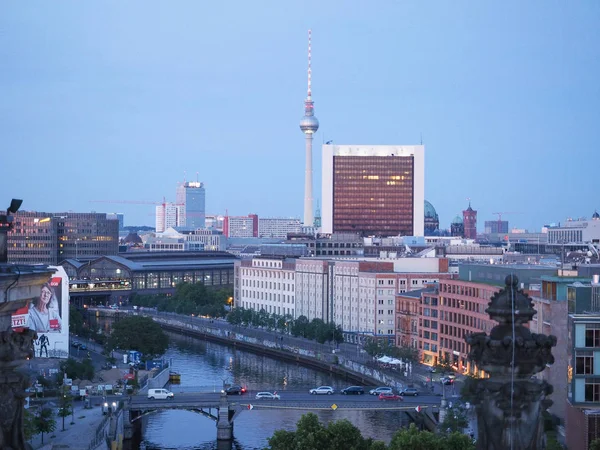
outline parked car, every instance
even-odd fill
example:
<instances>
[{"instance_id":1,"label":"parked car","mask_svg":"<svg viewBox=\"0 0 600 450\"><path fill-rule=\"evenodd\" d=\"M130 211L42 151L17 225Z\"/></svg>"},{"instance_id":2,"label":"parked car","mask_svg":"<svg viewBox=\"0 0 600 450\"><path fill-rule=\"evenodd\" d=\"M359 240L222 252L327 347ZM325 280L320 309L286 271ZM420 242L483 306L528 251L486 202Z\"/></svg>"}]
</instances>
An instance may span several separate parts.
<instances>
[{"instance_id":1,"label":"parked car","mask_svg":"<svg viewBox=\"0 0 600 450\"><path fill-rule=\"evenodd\" d=\"M403 401L403 397L400 395L395 394L392 392L383 392L378 395L379 400L390 400Z\"/></svg>"},{"instance_id":2,"label":"parked car","mask_svg":"<svg viewBox=\"0 0 600 450\"><path fill-rule=\"evenodd\" d=\"M317 388L310 389L309 393L313 395L321 395L325 394L326 395L330 395L334 394L334 389L330 386L321 386Z\"/></svg>"},{"instance_id":3,"label":"parked car","mask_svg":"<svg viewBox=\"0 0 600 450\"><path fill-rule=\"evenodd\" d=\"M415 388L406 388L402 390L398 393L402 396L418 396L419 394L418 390Z\"/></svg>"},{"instance_id":4,"label":"parked car","mask_svg":"<svg viewBox=\"0 0 600 450\"><path fill-rule=\"evenodd\" d=\"M378 395L382 393L392 393L393 391L394 390L390 387L376 387L378 388L371 389L369 392L370 395Z\"/></svg>"},{"instance_id":5,"label":"parked car","mask_svg":"<svg viewBox=\"0 0 600 450\"><path fill-rule=\"evenodd\" d=\"M341 390L341 393L345 395L363 395L364 393L364 388L360 386L350 386L346 388Z\"/></svg>"},{"instance_id":6,"label":"parked car","mask_svg":"<svg viewBox=\"0 0 600 450\"><path fill-rule=\"evenodd\" d=\"M76 341L75 341L71 343L71 346L75 348L79 348L81 345L82 344Z\"/></svg>"},{"instance_id":7,"label":"parked car","mask_svg":"<svg viewBox=\"0 0 600 450\"><path fill-rule=\"evenodd\" d=\"M80 344L79 347L82 350L87 350L87 345L85 344Z\"/></svg>"},{"instance_id":8,"label":"parked car","mask_svg":"<svg viewBox=\"0 0 600 450\"><path fill-rule=\"evenodd\" d=\"M174 398L174 394L166 389L149 389L148 392L148 396L147 394L148 399L172 399Z\"/></svg>"},{"instance_id":9,"label":"parked car","mask_svg":"<svg viewBox=\"0 0 600 450\"><path fill-rule=\"evenodd\" d=\"M441 379L440 377L440 382L444 385L450 385L454 383L454 379L447 377L442 377Z\"/></svg>"},{"instance_id":10,"label":"parked car","mask_svg":"<svg viewBox=\"0 0 600 450\"><path fill-rule=\"evenodd\" d=\"M246 388L239 385L233 385L224 390L227 395L241 395L245 393L246 393Z\"/></svg>"},{"instance_id":11,"label":"parked car","mask_svg":"<svg viewBox=\"0 0 600 450\"><path fill-rule=\"evenodd\" d=\"M280 400L280 395L275 392L274 393L268 392L258 392L254 398L259 399Z\"/></svg>"}]
</instances>

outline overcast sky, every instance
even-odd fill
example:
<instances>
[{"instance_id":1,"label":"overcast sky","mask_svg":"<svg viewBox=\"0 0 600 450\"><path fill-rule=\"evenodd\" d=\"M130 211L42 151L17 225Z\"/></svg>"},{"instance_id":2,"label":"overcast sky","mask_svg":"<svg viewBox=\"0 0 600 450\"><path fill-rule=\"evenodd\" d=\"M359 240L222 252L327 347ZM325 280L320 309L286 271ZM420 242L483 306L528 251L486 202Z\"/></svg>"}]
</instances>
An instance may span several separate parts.
<instances>
[{"instance_id":1,"label":"overcast sky","mask_svg":"<svg viewBox=\"0 0 600 450\"><path fill-rule=\"evenodd\" d=\"M600 121L600 3L596 1L369 1L187 1L48 1L40 2L6 1L0 3L0 141L2 180L0 203L20 196L25 210L125 212L125 225L154 224L152 205L93 203L89 200L174 201L177 182L199 178L206 185L208 214L303 216L304 138L298 126L306 93L306 30L313 28L313 99L321 126L315 137L315 200L320 197L321 142L328 139L340 144L419 144L422 138L426 147L425 196L436 207L443 228L466 206L468 197L479 212L479 228L497 212L514 212L505 216L513 225L537 230L545 223L563 221L567 216L590 216L600 205L599 157Z\"/></svg>"}]
</instances>

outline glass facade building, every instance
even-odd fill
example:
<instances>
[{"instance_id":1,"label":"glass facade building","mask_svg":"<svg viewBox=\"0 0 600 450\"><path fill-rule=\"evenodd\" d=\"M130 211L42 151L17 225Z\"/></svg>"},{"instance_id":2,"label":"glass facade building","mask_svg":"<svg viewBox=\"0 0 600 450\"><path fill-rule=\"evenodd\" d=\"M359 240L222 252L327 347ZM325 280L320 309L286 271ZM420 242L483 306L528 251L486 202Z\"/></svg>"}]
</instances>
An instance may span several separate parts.
<instances>
[{"instance_id":1,"label":"glass facade building","mask_svg":"<svg viewBox=\"0 0 600 450\"><path fill-rule=\"evenodd\" d=\"M323 145L322 181L322 233L358 233L363 236L423 236L425 215L424 182L424 146L349 146Z\"/></svg>"},{"instance_id":2,"label":"glass facade building","mask_svg":"<svg viewBox=\"0 0 600 450\"><path fill-rule=\"evenodd\" d=\"M194 229L205 228L205 220L206 216L205 205L205 189L203 183L199 182L186 182L177 187L177 204L183 207L183 219L181 222L183 226Z\"/></svg>"}]
</instances>

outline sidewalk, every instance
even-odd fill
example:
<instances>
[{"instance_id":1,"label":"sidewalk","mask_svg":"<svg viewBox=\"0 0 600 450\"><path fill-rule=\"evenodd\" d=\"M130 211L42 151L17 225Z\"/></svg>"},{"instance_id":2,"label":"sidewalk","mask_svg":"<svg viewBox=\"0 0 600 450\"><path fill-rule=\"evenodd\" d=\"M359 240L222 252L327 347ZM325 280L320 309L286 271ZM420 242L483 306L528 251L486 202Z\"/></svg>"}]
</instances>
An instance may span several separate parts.
<instances>
[{"instance_id":1,"label":"sidewalk","mask_svg":"<svg viewBox=\"0 0 600 450\"><path fill-rule=\"evenodd\" d=\"M77 450L88 450L90 444L95 437L97 428L106 416L102 414L102 407L93 405L92 409L84 409L83 404L76 403L74 413L74 424L71 425L72 418L69 416L65 418L65 432L62 431L62 418L55 415L56 427L54 433L44 433L44 444L41 443L41 435L36 435L30 442L34 450L50 450L54 449ZM55 413L57 408L54 408Z\"/></svg>"}]
</instances>

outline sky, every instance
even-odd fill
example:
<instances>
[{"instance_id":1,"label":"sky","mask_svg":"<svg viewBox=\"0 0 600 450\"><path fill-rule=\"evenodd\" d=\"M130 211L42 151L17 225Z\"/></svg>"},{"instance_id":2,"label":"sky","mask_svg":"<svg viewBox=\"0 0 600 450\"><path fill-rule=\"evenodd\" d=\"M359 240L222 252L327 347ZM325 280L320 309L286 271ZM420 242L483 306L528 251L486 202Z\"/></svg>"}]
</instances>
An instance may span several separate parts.
<instances>
[{"instance_id":1,"label":"sky","mask_svg":"<svg viewBox=\"0 0 600 450\"><path fill-rule=\"evenodd\" d=\"M315 201L320 198L321 144L328 139L337 144L425 144L425 196L436 207L442 229L471 202L478 214L478 230L499 211L514 226L531 230L572 217L589 217L600 205L599 157L600 125L600 1L563 2L557 0L485 2L461 1L259 1L126 1L0 2L0 108L1 202L22 197L24 211L125 212L125 225L154 225L154 207L150 204L93 202L98 200L144 202L174 201L178 181L204 181L208 214L302 217L304 189L304 137L299 128L306 93L307 29L312 29L313 100L320 128L315 137L314 160Z\"/></svg>"}]
</instances>

